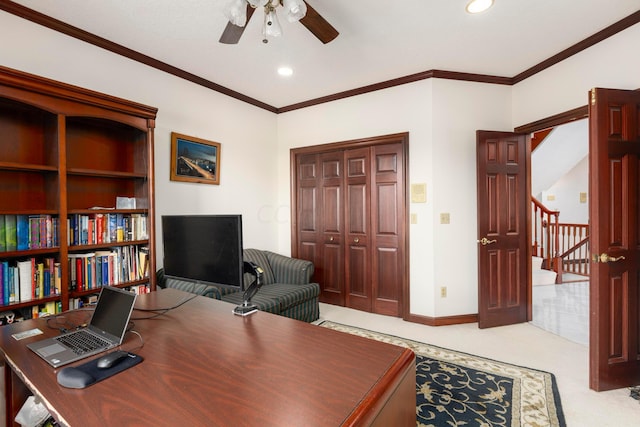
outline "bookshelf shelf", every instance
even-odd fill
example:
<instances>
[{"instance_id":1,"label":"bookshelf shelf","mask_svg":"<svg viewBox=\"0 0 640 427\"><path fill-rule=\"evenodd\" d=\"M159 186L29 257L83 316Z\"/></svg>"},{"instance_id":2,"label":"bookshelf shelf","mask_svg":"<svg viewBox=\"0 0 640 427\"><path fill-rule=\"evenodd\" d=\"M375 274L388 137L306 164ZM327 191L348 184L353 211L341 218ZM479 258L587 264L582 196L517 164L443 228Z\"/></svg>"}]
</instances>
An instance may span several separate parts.
<instances>
[{"instance_id":1,"label":"bookshelf shelf","mask_svg":"<svg viewBox=\"0 0 640 427\"><path fill-rule=\"evenodd\" d=\"M0 162L0 170L7 171L17 171L28 172L41 173L45 172L58 173L57 167L45 165L10 162Z\"/></svg>"},{"instance_id":2,"label":"bookshelf shelf","mask_svg":"<svg viewBox=\"0 0 640 427\"><path fill-rule=\"evenodd\" d=\"M153 135L157 110L151 107L0 66L0 215L0 312L11 311L35 315L53 303L63 310L71 308L76 300L97 293L100 287L84 290L72 288L72 273L76 277L76 262L78 258L101 257L110 252L123 257L117 263L127 263L131 275L120 279L116 286L129 288L143 285L155 291L155 262L154 186ZM137 232L129 231L127 235L145 237L133 240L117 241L105 237L94 227L90 240L86 240L86 235L78 235L72 221L81 217L93 220L99 216L125 218L127 227L136 217ZM42 297L19 302L20 298L10 291L22 278L32 276L42 281L39 285L49 293ZM115 209L117 196L136 200L138 209ZM37 273L16 278L29 261ZM25 219L29 219L27 247L24 240ZM144 258L144 268L140 271L135 263ZM21 229L11 225L22 219ZM140 236L140 227L146 227L146 232ZM8 268L12 276L3 274Z\"/></svg>"},{"instance_id":3,"label":"bookshelf shelf","mask_svg":"<svg viewBox=\"0 0 640 427\"><path fill-rule=\"evenodd\" d=\"M138 173L118 172L107 172L98 170L80 169L75 169L73 170L68 170L66 175L71 175L83 177L92 177L110 179L139 179L143 180L147 179L147 175L142 174Z\"/></svg>"}]
</instances>

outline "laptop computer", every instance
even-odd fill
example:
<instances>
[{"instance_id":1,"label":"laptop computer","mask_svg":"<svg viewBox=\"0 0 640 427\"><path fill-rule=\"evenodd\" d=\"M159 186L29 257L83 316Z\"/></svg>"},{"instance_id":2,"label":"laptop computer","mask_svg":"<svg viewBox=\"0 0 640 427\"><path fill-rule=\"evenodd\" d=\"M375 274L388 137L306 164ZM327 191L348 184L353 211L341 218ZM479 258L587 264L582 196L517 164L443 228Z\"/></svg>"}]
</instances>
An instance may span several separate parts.
<instances>
[{"instance_id":1,"label":"laptop computer","mask_svg":"<svg viewBox=\"0 0 640 427\"><path fill-rule=\"evenodd\" d=\"M28 347L52 366L56 368L93 355L97 354L121 344L125 334L135 302L136 294L114 287L107 286L102 288L93 314L87 327L53 337L47 338L28 344Z\"/></svg>"}]
</instances>

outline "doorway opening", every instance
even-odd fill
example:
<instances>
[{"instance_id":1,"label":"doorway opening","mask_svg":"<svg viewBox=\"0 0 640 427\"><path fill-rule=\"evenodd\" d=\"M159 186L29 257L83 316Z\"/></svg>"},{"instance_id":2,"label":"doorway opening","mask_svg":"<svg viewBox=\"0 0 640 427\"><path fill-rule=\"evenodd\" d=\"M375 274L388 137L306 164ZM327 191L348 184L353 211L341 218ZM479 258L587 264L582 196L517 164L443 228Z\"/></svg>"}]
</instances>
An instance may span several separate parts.
<instances>
[{"instance_id":1,"label":"doorway opening","mask_svg":"<svg viewBox=\"0 0 640 427\"><path fill-rule=\"evenodd\" d=\"M540 232L532 232L533 243L532 270L532 324L542 329L583 345L587 346L589 341L589 306L588 197L588 151L588 119L581 119L535 133L532 139L531 166L531 195L536 200L532 204L532 226ZM548 211L552 213L552 224L545 220ZM557 240L557 246L546 252L547 245L554 246ZM536 138L541 133L544 138ZM558 263L564 267L558 269ZM546 255L551 254L550 260Z\"/></svg>"}]
</instances>

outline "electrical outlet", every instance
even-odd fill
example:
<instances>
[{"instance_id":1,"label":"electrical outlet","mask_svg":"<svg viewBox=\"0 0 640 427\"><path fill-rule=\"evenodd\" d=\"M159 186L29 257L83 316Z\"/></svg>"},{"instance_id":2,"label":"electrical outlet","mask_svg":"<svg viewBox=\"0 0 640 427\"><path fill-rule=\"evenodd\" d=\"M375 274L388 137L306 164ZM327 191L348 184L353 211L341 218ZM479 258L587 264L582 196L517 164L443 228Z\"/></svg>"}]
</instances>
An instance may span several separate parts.
<instances>
[{"instance_id":1,"label":"electrical outlet","mask_svg":"<svg viewBox=\"0 0 640 427\"><path fill-rule=\"evenodd\" d=\"M440 216L440 223L443 224L450 224L450 214L448 213L441 213Z\"/></svg>"},{"instance_id":2,"label":"electrical outlet","mask_svg":"<svg viewBox=\"0 0 640 427\"><path fill-rule=\"evenodd\" d=\"M443 285L440 289L440 294L441 298L446 298L447 296L447 288L444 286Z\"/></svg>"}]
</instances>

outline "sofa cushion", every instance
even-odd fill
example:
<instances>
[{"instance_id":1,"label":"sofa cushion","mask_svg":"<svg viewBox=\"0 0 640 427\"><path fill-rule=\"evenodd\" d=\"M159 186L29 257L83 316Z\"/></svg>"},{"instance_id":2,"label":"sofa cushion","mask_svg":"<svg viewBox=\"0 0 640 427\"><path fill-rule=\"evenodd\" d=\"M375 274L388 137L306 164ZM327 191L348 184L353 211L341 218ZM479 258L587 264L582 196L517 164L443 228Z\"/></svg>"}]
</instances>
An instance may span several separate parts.
<instances>
[{"instance_id":1,"label":"sofa cushion","mask_svg":"<svg viewBox=\"0 0 640 427\"><path fill-rule=\"evenodd\" d=\"M263 250L253 249L245 249L243 252L244 261L250 261L254 263L260 267L264 270L263 279L263 284L266 285L274 283L275 281L274 275L266 255ZM253 276L249 274L244 274L244 284L246 289L253 281Z\"/></svg>"}]
</instances>

